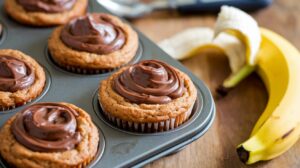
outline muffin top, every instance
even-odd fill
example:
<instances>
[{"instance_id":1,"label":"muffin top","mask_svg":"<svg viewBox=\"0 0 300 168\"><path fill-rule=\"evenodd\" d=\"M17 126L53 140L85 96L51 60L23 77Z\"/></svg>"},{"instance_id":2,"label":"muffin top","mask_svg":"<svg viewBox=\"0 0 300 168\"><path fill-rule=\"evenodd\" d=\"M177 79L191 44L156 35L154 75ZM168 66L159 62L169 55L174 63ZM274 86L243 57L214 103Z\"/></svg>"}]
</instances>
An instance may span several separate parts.
<instances>
[{"instance_id":1,"label":"muffin top","mask_svg":"<svg viewBox=\"0 0 300 168\"><path fill-rule=\"evenodd\" d=\"M58 13L66 11L71 9L74 5L76 1L77 0L17 0L17 1L26 11L33 12L37 12L54 13Z\"/></svg>"},{"instance_id":2,"label":"muffin top","mask_svg":"<svg viewBox=\"0 0 300 168\"><path fill-rule=\"evenodd\" d=\"M65 105L57 103L40 103L29 106L25 109L17 114L16 118L13 123L11 129L13 134L18 142L28 148L34 151L43 152L56 152L74 149L76 145L80 143L81 139L81 136L77 129L77 123L76 118L78 114L75 110Z\"/></svg>"},{"instance_id":3,"label":"muffin top","mask_svg":"<svg viewBox=\"0 0 300 168\"><path fill-rule=\"evenodd\" d=\"M125 41L125 34L122 28L116 24L113 20L110 15L101 13L94 13L81 17L80 17L71 21L66 25L64 27L61 33L60 37L64 44L71 48L79 51L83 51L91 53L101 54L108 54L118 50L124 45Z\"/></svg>"},{"instance_id":4,"label":"muffin top","mask_svg":"<svg viewBox=\"0 0 300 168\"><path fill-rule=\"evenodd\" d=\"M118 76L114 80L113 89L119 94L131 102L139 104L143 103L150 104L165 104L170 102L174 99L181 97L184 93L186 89L184 85L183 79L180 78L177 70L171 66L163 62L156 60L145 60L133 65L129 67Z\"/></svg>"},{"instance_id":5,"label":"muffin top","mask_svg":"<svg viewBox=\"0 0 300 168\"><path fill-rule=\"evenodd\" d=\"M11 92L13 92L27 88L33 84L35 79L35 75L32 68L25 62L19 59L15 58L11 56L4 55L0 55L0 91Z\"/></svg>"}]
</instances>

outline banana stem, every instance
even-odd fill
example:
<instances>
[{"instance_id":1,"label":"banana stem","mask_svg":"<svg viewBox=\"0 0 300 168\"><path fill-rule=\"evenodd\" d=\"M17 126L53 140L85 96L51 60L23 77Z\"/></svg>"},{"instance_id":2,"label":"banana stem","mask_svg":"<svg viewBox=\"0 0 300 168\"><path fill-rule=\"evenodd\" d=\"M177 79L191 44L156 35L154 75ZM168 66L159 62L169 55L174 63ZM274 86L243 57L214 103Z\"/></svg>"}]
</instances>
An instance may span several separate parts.
<instances>
[{"instance_id":1,"label":"banana stem","mask_svg":"<svg viewBox=\"0 0 300 168\"><path fill-rule=\"evenodd\" d=\"M241 81L251 74L255 69L255 66L250 65L246 65L242 67L241 70L240 70L236 73L229 76L230 77L226 79L223 84L223 87L229 89L234 87Z\"/></svg>"},{"instance_id":2,"label":"banana stem","mask_svg":"<svg viewBox=\"0 0 300 168\"><path fill-rule=\"evenodd\" d=\"M237 152L240 160L244 163L248 163L247 162L249 158L249 151L246 150L246 148L245 150L243 146L241 146L237 148Z\"/></svg>"},{"instance_id":3,"label":"banana stem","mask_svg":"<svg viewBox=\"0 0 300 168\"><path fill-rule=\"evenodd\" d=\"M227 95L227 93L241 81L251 74L255 69L255 66L248 65L244 65L237 73L233 74L230 75L223 83L223 85L218 87L216 91L217 91L218 95L222 96L223 97Z\"/></svg>"}]
</instances>

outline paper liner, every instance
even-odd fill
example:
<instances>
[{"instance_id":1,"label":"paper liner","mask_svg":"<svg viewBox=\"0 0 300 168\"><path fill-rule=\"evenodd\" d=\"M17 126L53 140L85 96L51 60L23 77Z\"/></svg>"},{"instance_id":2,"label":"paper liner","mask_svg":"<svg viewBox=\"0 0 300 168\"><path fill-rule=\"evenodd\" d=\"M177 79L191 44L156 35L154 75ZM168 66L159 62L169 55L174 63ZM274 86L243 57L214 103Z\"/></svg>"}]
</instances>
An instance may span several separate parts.
<instances>
[{"instance_id":1,"label":"paper liner","mask_svg":"<svg viewBox=\"0 0 300 168\"><path fill-rule=\"evenodd\" d=\"M193 106L191 106L187 111L175 117L168 120L158 122L150 123L141 123L129 121L126 121L116 117L107 112L102 108L103 113L106 119L112 123L112 124L121 129L136 132L147 133L162 132L172 130L180 126L181 125L190 118L191 114L192 114Z\"/></svg>"},{"instance_id":2,"label":"paper liner","mask_svg":"<svg viewBox=\"0 0 300 168\"><path fill-rule=\"evenodd\" d=\"M102 74L111 72L120 68L120 67L113 68L109 69L85 69L73 66L72 66L65 64L59 63L54 60L53 60L55 63L56 64L61 68L65 70L73 73L82 74Z\"/></svg>"},{"instance_id":3,"label":"paper liner","mask_svg":"<svg viewBox=\"0 0 300 168\"><path fill-rule=\"evenodd\" d=\"M61 68L65 70L73 73L82 74L103 74L111 72L117 70L121 68L129 65L136 61L136 56L131 59L131 60L124 64L116 67L114 68L97 69L87 68L88 69L77 67L79 66L73 66L63 63L59 61L56 61L51 55L50 51L48 51L48 56L52 62Z\"/></svg>"},{"instance_id":4,"label":"paper liner","mask_svg":"<svg viewBox=\"0 0 300 168\"><path fill-rule=\"evenodd\" d=\"M33 99L29 99L29 100L22 103L17 104L10 106L0 106L0 111L6 111L14 109L21 106L26 105L26 104L31 102L32 100Z\"/></svg>"}]
</instances>

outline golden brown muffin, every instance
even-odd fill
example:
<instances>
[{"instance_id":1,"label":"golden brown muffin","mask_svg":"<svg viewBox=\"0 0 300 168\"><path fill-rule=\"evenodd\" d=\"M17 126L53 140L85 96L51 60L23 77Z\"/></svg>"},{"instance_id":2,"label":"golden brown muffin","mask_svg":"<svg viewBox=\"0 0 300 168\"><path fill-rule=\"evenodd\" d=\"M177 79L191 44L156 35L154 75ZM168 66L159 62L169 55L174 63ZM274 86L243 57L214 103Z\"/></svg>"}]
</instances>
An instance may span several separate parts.
<instances>
[{"instance_id":1,"label":"golden brown muffin","mask_svg":"<svg viewBox=\"0 0 300 168\"><path fill-rule=\"evenodd\" d=\"M93 123L89 115L82 109L68 103L38 103L30 106L18 113L7 121L0 131L0 153L4 160L11 166L19 168L71 168L84 167L90 163L94 159L97 152L99 140L99 134L97 128Z\"/></svg>"},{"instance_id":2,"label":"golden brown muffin","mask_svg":"<svg viewBox=\"0 0 300 168\"><path fill-rule=\"evenodd\" d=\"M62 67L68 70L81 73L99 73L116 68L128 63L135 55L138 48L138 37L136 32L128 25L116 17L108 14L100 13L94 13L71 21L71 22L54 30L49 40L48 45L49 50L52 57L55 62Z\"/></svg>"},{"instance_id":3,"label":"golden brown muffin","mask_svg":"<svg viewBox=\"0 0 300 168\"><path fill-rule=\"evenodd\" d=\"M50 5L51 3L40 0L36 1L24 0L5 0L4 6L6 11L12 18L21 23L34 26L51 26L65 24L70 20L76 17L84 15L86 12L88 4L88 0L64 0L65 1L64 7L60 6L62 2L55 2L52 0L54 4ZM43 5L38 6L38 1L40 1L39 3ZM73 1L69 3L68 1Z\"/></svg>"},{"instance_id":4,"label":"golden brown muffin","mask_svg":"<svg viewBox=\"0 0 300 168\"><path fill-rule=\"evenodd\" d=\"M187 75L175 68L167 64L157 60L146 60L131 66L123 68L100 83L98 95L100 104L105 115L109 120L119 127L140 132L149 132L166 131L177 127L189 119L194 104L197 96L197 91L193 83Z\"/></svg>"},{"instance_id":5,"label":"golden brown muffin","mask_svg":"<svg viewBox=\"0 0 300 168\"><path fill-rule=\"evenodd\" d=\"M19 51L15 50L7 49L0 50L0 110L7 110L25 104L40 95L43 90L45 83L46 79L45 77L45 73L43 69L34 59L27 55Z\"/></svg>"}]
</instances>

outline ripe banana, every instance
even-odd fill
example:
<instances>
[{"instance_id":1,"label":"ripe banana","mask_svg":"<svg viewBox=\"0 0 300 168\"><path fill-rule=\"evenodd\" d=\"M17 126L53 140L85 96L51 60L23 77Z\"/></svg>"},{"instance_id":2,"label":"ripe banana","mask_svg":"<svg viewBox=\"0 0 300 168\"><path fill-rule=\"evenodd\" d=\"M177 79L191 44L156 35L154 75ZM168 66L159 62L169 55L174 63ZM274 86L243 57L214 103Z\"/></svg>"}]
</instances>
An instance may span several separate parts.
<instances>
[{"instance_id":1,"label":"ripe banana","mask_svg":"<svg viewBox=\"0 0 300 168\"><path fill-rule=\"evenodd\" d=\"M211 47L223 50L228 57L232 71L231 76L222 85L226 87L233 87L255 69L263 80L267 88L269 95L269 100L265 110L257 122L251 134L250 138L238 146L237 151L241 161L247 164L251 164L261 160L267 160L275 158L289 149L298 139L300 135L300 111L298 103L300 99L300 77L298 73L300 72L300 54L298 50L282 37L271 31L263 28L259 29L254 19L245 13L237 9L230 7L222 7L216 24L215 31L205 28L192 29L187 33L181 33L175 38L171 38L160 43L160 46L168 53L172 55L176 58L183 59L194 55L207 47ZM206 37L204 41L199 37ZM182 52L175 52L179 49ZM194 42L192 46L190 41Z\"/></svg>"},{"instance_id":2,"label":"ripe banana","mask_svg":"<svg viewBox=\"0 0 300 168\"><path fill-rule=\"evenodd\" d=\"M261 160L268 160L278 156L286 151L299 139L300 131L300 113L299 109L300 91L300 79L299 75L300 69L300 54L298 50L282 37L266 29L261 29L262 41L261 47L258 53L257 58L258 73L267 87L269 95L269 100L266 108L262 115L256 124L249 139L240 145L237 150L241 160L247 164L251 164Z\"/></svg>"}]
</instances>

